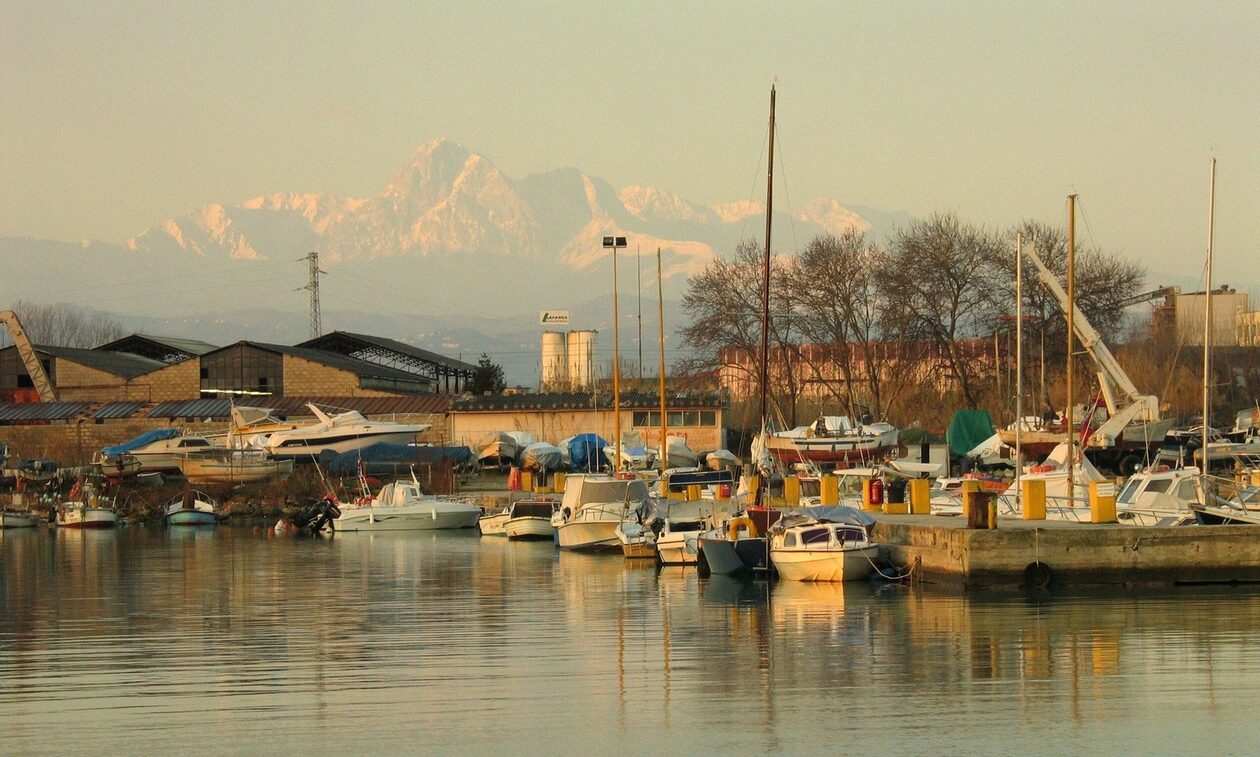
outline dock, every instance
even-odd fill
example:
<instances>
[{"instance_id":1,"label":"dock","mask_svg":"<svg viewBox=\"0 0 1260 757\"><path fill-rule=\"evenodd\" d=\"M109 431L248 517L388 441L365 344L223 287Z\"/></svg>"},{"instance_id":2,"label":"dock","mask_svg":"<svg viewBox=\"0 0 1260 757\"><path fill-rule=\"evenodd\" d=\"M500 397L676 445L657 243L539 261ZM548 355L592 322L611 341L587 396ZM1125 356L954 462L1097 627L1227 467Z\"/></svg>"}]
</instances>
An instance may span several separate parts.
<instances>
[{"instance_id":1,"label":"dock","mask_svg":"<svg viewBox=\"0 0 1260 757\"><path fill-rule=\"evenodd\" d=\"M885 546L884 558L895 565L913 569L915 580L973 587L1146 586L1204 584L1260 583L1260 529L1252 525L1158 527L1082 523L1055 520L1033 521L999 517L997 529L968 529L964 518L926 515L887 515L876 512L872 538Z\"/></svg>"}]
</instances>

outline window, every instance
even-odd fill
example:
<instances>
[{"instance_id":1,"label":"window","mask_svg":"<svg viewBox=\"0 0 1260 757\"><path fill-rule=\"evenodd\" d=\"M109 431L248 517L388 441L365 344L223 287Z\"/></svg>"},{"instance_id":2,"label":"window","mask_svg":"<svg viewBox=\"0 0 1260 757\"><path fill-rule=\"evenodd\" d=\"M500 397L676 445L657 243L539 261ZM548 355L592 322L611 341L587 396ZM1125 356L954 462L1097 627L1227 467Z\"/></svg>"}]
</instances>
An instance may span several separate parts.
<instances>
[{"instance_id":1,"label":"window","mask_svg":"<svg viewBox=\"0 0 1260 757\"><path fill-rule=\"evenodd\" d=\"M1164 493L1170 490L1172 483L1172 479L1157 479L1149 482L1145 491L1148 493Z\"/></svg>"},{"instance_id":2,"label":"window","mask_svg":"<svg viewBox=\"0 0 1260 757\"><path fill-rule=\"evenodd\" d=\"M633 425L637 427L644 427L652 425L649 422L650 413L643 411L635 411L633 414Z\"/></svg>"},{"instance_id":3,"label":"window","mask_svg":"<svg viewBox=\"0 0 1260 757\"><path fill-rule=\"evenodd\" d=\"M711 410L707 411L700 411L700 426L716 426L716 412Z\"/></svg>"},{"instance_id":4,"label":"window","mask_svg":"<svg viewBox=\"0 0 1260 757\"><path fill-rule=\"evenodd\" d=\"M784 538L784 547L795 547L797 544L797 537L795 532L788 532Z\"/></svg>"},{"instance_id":5,"label":"window","mask_svg":"<svg viewBox=\"0 0 1260 757\"><path fill-rule=\"evenodd\" d=\"M816 528L805 531L801 533L801 539L802 543L807 545L812 544L824 544L828 542L829 538L829 530L826 528Z\"/></svg>"},{"instance_id":6,"label":"window","mask_svg":"<svg viewBox=\"0 0 1260 757\"><path fill-rule=\"evenodd\" d=\"M1185 501L1192 501L1198 498L1194 479L1187 478L1178 485L1175 496L1179 499Z\"/></svg>"},{"instance_id":7,"label":"window","mask_svg":"<svg viewBox=\"0 0 1260 757\"><path fill-rule=\"evenodd\" d=\"M1124 487L1116 501L1121 504L1132 504L1132 499L1136 490L1140 485L1140 481L1134 480L1130 480Z\"/></svg>"}]
</instances>

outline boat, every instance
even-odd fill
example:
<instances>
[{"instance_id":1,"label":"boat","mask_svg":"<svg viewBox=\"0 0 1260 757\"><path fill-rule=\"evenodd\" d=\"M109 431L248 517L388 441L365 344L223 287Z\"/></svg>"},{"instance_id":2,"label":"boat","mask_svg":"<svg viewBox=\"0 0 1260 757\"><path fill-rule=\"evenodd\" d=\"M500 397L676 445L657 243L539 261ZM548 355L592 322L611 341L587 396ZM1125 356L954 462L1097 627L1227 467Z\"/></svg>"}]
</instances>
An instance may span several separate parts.
<instances>
[{"instance_id":1,"label":"boat","mask_svg":"<svg viewBox=\"0 0 1260 757\"><path fill-rule=\"evenodd\" d=\"M1198 467L1173 467L1162 465L1147 468L1129 478L1121 489L1116 499L1116 519L1123 524L1146 526L1187 525L1196 521L1193 506L1204 501L1200 485L1201 477Z\"/></svg>"},{"instance_id":2,"label":"boat","mask_svg":"<svg viewBox=\"0 0 1260 757\"><path fill-rule=\"evenodd\" d=\"M848 416L820 416L814 424L768 434L767 448L777 461L784 464L803 462L818 465L846 467L856 463L868 463L896 457L899 431L893 426L884 422L855 424Z\"/></svg>"},{"instance_id":3,"label":"boat","mask_svg":"<svg viewBox=\"0 0 1260 757\"><path fill-rule=\"evenodd\" d=\"M999 507L1003 514L1015 515L1021 513L1022 481L1038 480L1045 481L1046 515L1047 519L1078 520L1088 520L1090 516L1089 503L1089 484L1094 483L1105 483L1110 481L1098 471L1085 456L1080 456L1072 466L1067 465L1068 446L1061 442L1043 463L1026 467L1020 476L1009 484L1004 493L999 496ZM1075 486L1069 487L1069 469Z\"/></svg>"},{"instance_id":4,"label":"boat","mask_svg":"<svg viewBox=\"0 0 1260 757\"><path fill-rule=\"evenodd\" d=\"M12 467L6 471L6 477L14 478L27 483L40 483L50 481L57 476L58 467L55 461L48 459L20 459L11 461Z\"/></svg>"},{"instance_id":5,"label":"boat","mask_svg":"<svg viewBox=\"0 0 1260 757\"><path fill-rule=\"evenodd\" d=\"M187 482L198 485L215 484L242 484L278 478L291 473L295 462L293 458L275 459L260 450L229 450L218 448L214 451L191 454L181 462L181 470Z\"/></svg>"},{"instance_id":6,"label":"boat","mask_svg":"<svg viewBox=\"0 0 1260 757\"><path fill-rule=\"evenodd\" d=\"M101 474L108 478L117 479L137 475L141 470L141 461L134 456L127 454L119 454L121 455L102 456L97 457L94 462Z\"/></svg>"},{"instance_id":7,"label":"boat","mask_svg":"<svg viewBox=\"0 0 1260 757\"><path fill-rule=\"evenodd\" d=\"M33 527L39 524L41 517L27 509L21 509L23 502L23 494L19 492L13 494L9 506L0 511L0 529L9 529Z\"/></svg>"},{"instance_id":8,"label":"boat","mask_svg":"<svg viewBox=\"0 0 1260 757\"><path fill-rule=\"evenodd\" d=\"M738 457L728 450L724 449L718 449L705 453L700 456L705 467L711 470L715 471L731 469L738 469L741 463Z\"/></svg>"},{"instance_id":9,"label":"boat","mask_svg":"<svg viewBox=\"0 0 1260 757\"><path fill-rule=\"evenodd\" d=\"M603 452L609 443L597 434L591 433L582 433L561 441L560 446L563 452L567 452L568 466L571 471L591 473L602 471L605 467Z\"/></svg>"},{"instance_id":10,"label":"boat","mask_svg":"<svg viewBox=\"0 0 1260 757\"><path fill-rule=\"evenodd\" d=\"M644 470L652 466L653 457L644 443L642 437L638 432L629 431L622 434L620 445L610 445L603 448L605 460L617 470L626 470L631 471ZM620 453L620 464L616 463L618 452Z\"/></svg>"},{"instance_id":11,"label":"boat","mask_svg":"<svg viewBox=\"0 0 1260 757\"><path fill-rule=\"evenodd\" d=\"M678 436L668 436L665 445L665 451L663 455L660 448L648 448L648 454L658 462L663 469L676 468L696 468L699 463L699 455L687 447L685 438Z\"/></svg>"},{"instance_id":12,"label":"boat","mask_svg":"<svg viewBox=\"0 0 1260 757\"><path fill-rule=\"evenodd\" d=\"M509 508L503 508L492 513L485 514L478 518L477 523L477 527L481 536L506 536L505 526L509 516Z\"/></svg>"},{"instance_id":13,"label":"boat","mask_svg":"<svg viewBox=\"0 0 1260 757\"><path fill-rule=\"evenodd\" d=\"M875 570L875 561L879 556L879 546L871 541L869 529L876 522L869 515L848 506L804 508L785 515L773 526L770 541L770 556L775 569L781 579L793 581L816 581L837 582L867 579Z\"/></svg>"},{"instance_id":14,"label":"boat","mask_svg":"<svg viewBox=\"0 0 1260 757\"><path fill-rule=\"evenodd\" d=\"M476 505L453 498L424 494L413 472L412 481L398 481L385 484L375 497L340 505L340 514L335 521L335 529L342 531L385 531L474 528L482 514L481 508Z\"/></svg>"},{"instance_id":15,"label":"boat","mask_svg":"<svg viewBox=\"0 0 1260 757\"><path fill-rule=\"evenodd\" d=\"M657 555L655 544L655 534L649 526L637 520L624 520L617 525L614 532L620 545L624 557L628 559L655 559Z\"/></svg>"},{"instance_id":16,"label":"boat","mask_svg":"<svg viewBox=\"0 0 1260 757\"><path fill-rule=\"evenodd\" d=\"M508 517L504 525L504 534L510 540L544 539L551 540L554 536L554 529L551 523L551 516L558 508L558 502L550 499L525 499L512 503L508 512Z\"/></svg>"},{"instance_id":17,"label":"boat","mask_svg":"<svg viewBox=\"0 0 1260 757\"><path fill-rule=\"evenodd\" d=\"M164 514L167 525L174 526L185 526L213 525L218 523L218 503L206 493L198 490L186 489L183 493L171 500L164 508Z\"/></svg>"},{"instance_id":18,"label":"boat","mask_svg":"<svg viewBox=\"0 0 1260 757\"><path fill-rule=\"evenodd\" d=\"M232 411L233 422L229 437L232 443L225 445L238 449L256 447L279 459L316 459L322 450L329 449L339 453L349 452L380 443L411 444L422 433L432 427L427 424L409 424L370 420L358 411L351 410L330 415L313 403L306 404L317 420L313 423L300 425L276 419L267 408L234 407Z\"/></svg>"},{"instance_id":19,"label":"boat","mask_svg":"<svg viewBox=\"0 0 1260 757\"><path fill-rule=\"evenodd\" d=\"M182 461L190 454L218 449L207 437L194 434L184 434L179 428L163 428L149 431L123 443L102 448L95 454L93 462L99 465L102 461L112 457L129 456L139 461L139 472L160 472L180 470Z\"/></svg>"},{"instance_id":20,"label":"boat","mask_svg":"<svg viewBox=\"0 0 1260 757\"><path fill-rule=\"evenodd\" d=\"M536 441L530 433L522 431L511 431L509 432L493 432L478 444L477 462L484 468L503 468L514 465L522 450L528 445Z\"/></svg>"},{"instance_id":21,"label":"boat","mask_svg":"<svg viewBox=\"0 0 1260 757\"><path fill-rule=\"evenodd\" d=\"M711 509L708 504L702 504L702 499L694 502L680 502L670 503L660 531L655 537L655 546L659 562L664 565L694 565L698 563L699 549L699 537L705 530L705 523L702 511Z\"/></svg>"},{"instance_id":22,"label":"boat","mask_svg":"<svg viewBox=\"0 0 1260 757\"><path fill-rule=\"evenodd\" d=\"M521 451L517 459L517 466L523 470L538 471L543 472L561 470L565 467L561 450L557 447L543 442L535 442L525 446Z\"/></svg>"},{"instance_id":23,"label":"boat","mask_svg":"<svg viewBox=\"0 0 1260 757\"><path fill-rule=\"evenodd\" d=\"M616 549L620 546L614 531L623 520L641 520L650 505L646 484L637 478L621 474L615 477L601 474L573 475L566 479L564 496L555 518L557 543L562 550L597 550Z\"/></svg>"}]
</instances>

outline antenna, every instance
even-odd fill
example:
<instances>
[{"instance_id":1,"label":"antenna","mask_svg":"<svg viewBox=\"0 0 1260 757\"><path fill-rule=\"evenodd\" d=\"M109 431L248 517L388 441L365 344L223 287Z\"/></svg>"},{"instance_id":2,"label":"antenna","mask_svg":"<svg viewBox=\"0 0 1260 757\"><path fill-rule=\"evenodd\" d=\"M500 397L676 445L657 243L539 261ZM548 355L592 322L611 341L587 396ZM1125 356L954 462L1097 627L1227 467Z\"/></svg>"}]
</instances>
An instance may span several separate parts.
<instances>
[{"instance_id":1,"label":"antenna","mask_svg":"<svg viewBox=\"0 0 1260 757\"><path fill-rule=\"evenodd\" d=\"M300 262L304 260L308 262L309 280L307 285L295 291L305 290L310 292L310 339L316 339L322 334L320 312L319 289L319 276L327 273L319 268L319 255L317 251L312 251L295 262Z\"/></svg>"}]
</instances>

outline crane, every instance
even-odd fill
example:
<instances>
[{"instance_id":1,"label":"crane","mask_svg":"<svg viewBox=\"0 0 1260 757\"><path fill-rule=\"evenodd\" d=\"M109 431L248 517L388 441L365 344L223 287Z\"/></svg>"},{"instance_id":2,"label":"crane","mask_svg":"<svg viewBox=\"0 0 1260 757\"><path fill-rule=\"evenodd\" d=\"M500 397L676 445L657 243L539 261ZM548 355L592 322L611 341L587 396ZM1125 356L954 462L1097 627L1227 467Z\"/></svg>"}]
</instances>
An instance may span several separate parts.
<instances>
[{"instance_id":1,"label":"crane","mask_svg":"<svg viewBox=\"0 0 1260 757\"><path fill-rule=\"evenodd\" d=\"M1075 307L1074 331L1096 366L1102 395L1110 416L1091 436L1090 443L1095 446L1113 447L1129 423L1154 423L1161 420L1158 396L1141 394L1099 335L1079 309ZM1065 315L1070 305L1065 291L1034 250L1029 250L1029 256L1037 270L1038 277L1058 302Z\"/></svg>"},{"instance_id":2,"label":"crane","mask_svg":"<svg viewBox=\"0 0 1260 757\"><path fill-rule=\"evenodd\" d=\"M44 369L34 348L27 337L24 329L16 313L11 310L0 310L0 322L6 326L29 375L40 397L42 402L53 402L57 401L56 393L48 376Z\"/></svg>"}]
</instances>

